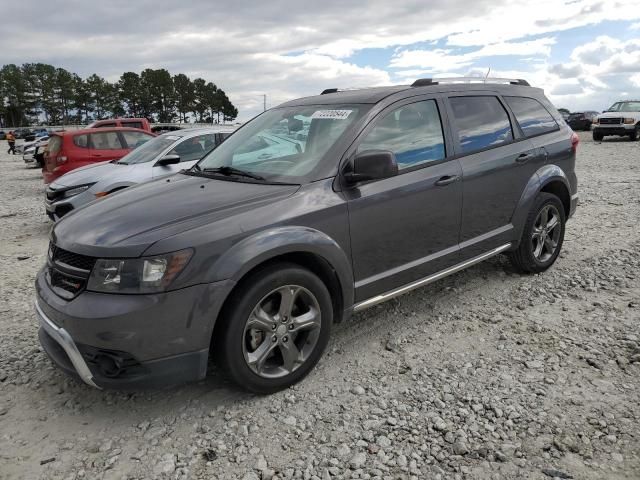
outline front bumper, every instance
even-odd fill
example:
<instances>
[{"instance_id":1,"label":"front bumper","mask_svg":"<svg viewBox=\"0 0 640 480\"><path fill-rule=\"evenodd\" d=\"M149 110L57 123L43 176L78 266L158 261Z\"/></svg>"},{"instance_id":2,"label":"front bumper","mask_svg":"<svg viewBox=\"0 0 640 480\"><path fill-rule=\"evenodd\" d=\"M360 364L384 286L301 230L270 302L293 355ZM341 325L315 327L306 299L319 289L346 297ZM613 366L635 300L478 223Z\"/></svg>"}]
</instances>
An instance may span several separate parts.
<instances>
[{"instance_id":1,"label":"front bumper","mask_svg":"<svg viewBox=\"0 0 640 480\"><path fill-rule=\"evenodd\" d=\"M48 318L36 301L35 306L36 313L41 329L39 336L44 348L52 359L59 359L56 363L65 370L70 370L68 364L63 364L64 360L54 353L52 346L51 344L47 350L46 341L44 335L47 335L59 345L65 353L75 372L84 382L93 387L100 388L94 381L94 377L85 360L79 351L75 343L67 331L63 328L59 327Z\"/></svg>"},{"instance_id":2,"label":"front bumper","mask_svg":"<svg viewBox=\"0 0 640 480\"><path fill-rule=\"evenodd\" d=\"M597 134L601 134L605 136L609 135L613 135L624 136L632 134L636 128L636 126L631 124L628 125L624 124L620 124L618 125L594 125L593 132Z\"/></svg>"},{"instance_id":3,"label":"front bumper","mask_svg":"<svg viewBox=\"0 0 640 480\"><path fill-rule=\"evenodd\" d=\"M36 313L41 326L40 342L51 359L64 371L97 388L137 389L158 387L196 381L205 377L210 343L215 322L223 302L234 284L231 280L195 286L169 292L146 295L126 295L104 294L85 291L70 301L60 298L48 285L42 270L36 280ZM118 369L107 368L115 364Z\"/></svg>"}]
</instances>

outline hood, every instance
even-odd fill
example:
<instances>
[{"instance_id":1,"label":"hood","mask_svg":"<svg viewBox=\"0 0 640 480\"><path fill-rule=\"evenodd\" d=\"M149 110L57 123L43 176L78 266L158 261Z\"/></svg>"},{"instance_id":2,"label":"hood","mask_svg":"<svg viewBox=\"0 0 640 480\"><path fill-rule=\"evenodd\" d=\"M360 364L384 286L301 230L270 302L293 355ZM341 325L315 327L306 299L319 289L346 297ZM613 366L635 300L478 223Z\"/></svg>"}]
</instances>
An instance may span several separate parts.
<instances>
[{"instance_id":1,"label":"hood","mask_svg":"<svg viewBox=\"0 0 640 480\"><path fill-rule=\"evenodd\" d=\"M73 170L57 179L49 185L51 189L56 189L88 184L97 182L104 179L106 176L116 172L119 172L128 167L125 165L119 165L109 162L103 162L84 166Z\"/></svg>"},{"instance_id":2,"label":"hood","mask_svg":"<svg viewBox=\"0 0 640 480\"><path fill-rule=\"evenodd\" d=\"M299 185L275 185L218 180L179 174L172 177L160 179L129 188L91 203L69 214L56 224L52 232L52 239L58 246L75 253L96 257L138 257L155 242L200 226L213 223L250 210L264 204L274 202L291 195L298 190Z\"/></svg>"},{"instance_id":3,"label":"hood","mask_svg":"<svg viewBox=\"0 0 640 480\"><path fill-rule=\"evenodd\" d=\"M636 118L640 116L640 112L606 112L601 114L600 115L599 113L598 118L632 118L630 117Z\"/></svg>"}]
</instances>

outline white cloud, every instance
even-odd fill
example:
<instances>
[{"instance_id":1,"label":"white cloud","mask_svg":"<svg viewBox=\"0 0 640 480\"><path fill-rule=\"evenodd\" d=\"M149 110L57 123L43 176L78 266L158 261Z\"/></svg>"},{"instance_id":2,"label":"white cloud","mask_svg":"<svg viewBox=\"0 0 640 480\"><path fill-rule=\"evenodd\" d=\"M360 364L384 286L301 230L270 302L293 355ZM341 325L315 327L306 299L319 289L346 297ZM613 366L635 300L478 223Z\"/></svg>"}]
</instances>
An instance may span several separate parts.
<instances>
[{"instance_id":1,"label":"white cloud","mask_svg":"<svg viewBox=\"0 0 640 480\"><path fill-rule=\"evenodd\" d=\"M471 52L459 54L455 54L452 49L414 50L401 50L395 53L389 66L397 68L419 67L428 72L437 72L457 70L471 65L478 59L493 56L517 56L540 55L548 57L551 51L551 46L557 41L552 37L545 37L539 39L521 42L505 42L490 44Z\"/></svg>"},{"instance_id":2,"label":"white cloud","mask_svg":"<svg viewBox=\"0 0 640 480\"><path fill-rule=\"evenodd\" d=\"M64 7L47 10L46 28L32 16L43 8L39 0L23 0L5 5L0 30L3 46L0 50L0 64L42 61L61 66L85 76L95 72L114 81L126 70L139 71L145 67L162 68L212 80L227 92L245 120L261 110L263 93L267 93L269 105L298 96L314 94L327 87L374 85L408 80L437 73L452 76L475 71L485 74L489 65L484 65L485 57L516 55L529 59L511 72L552 90L564 80L578 77L584 91L574 98L595 98L604 92L633 91L638 86L630 80L638 73L636 43L611 39L585 45L560 67L549 59L559 32L613 20L640 21L637 0L612 0L605 5L601 0L479 0L395 0L369 0L308 2L277 0L266 2L238 0L220 9L205 0L195 0L178 5L168 0L112 0L106 3L68 0ZM396 48L390 75L386 67L368 67L351 57L364 49ZM505 75L492 70L492 75Z\"/></svg>"}]
</instances>

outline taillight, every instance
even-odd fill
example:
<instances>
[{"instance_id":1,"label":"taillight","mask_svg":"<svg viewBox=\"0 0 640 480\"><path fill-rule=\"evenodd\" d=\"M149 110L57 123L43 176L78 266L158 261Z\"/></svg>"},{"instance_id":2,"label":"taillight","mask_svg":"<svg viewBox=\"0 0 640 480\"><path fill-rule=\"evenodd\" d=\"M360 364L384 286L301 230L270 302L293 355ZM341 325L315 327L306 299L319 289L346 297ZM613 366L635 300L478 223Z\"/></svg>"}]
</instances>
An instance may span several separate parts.
<instances>
[{"instance_id":1,"label":"taillight","mask_svg":"<svg viewBox=\"0 0 640 480\"><path fill-rule=\"evenodd\" d=\"M65 156L57 156L56 159L56 164L59 165L66 163L67 159L67 157Z\"/></svg>"},{"instance_id":2,"label":"taillight","mask_svg":"<svg viewBox=\"0 0 640 480\"><path fill-rule=\"evenodd\" d=\"M579 136L574 132L571 137L571 148L573 153L576 153L578 144L579 144L580 140Z\"/></svg>"}]
</instances>

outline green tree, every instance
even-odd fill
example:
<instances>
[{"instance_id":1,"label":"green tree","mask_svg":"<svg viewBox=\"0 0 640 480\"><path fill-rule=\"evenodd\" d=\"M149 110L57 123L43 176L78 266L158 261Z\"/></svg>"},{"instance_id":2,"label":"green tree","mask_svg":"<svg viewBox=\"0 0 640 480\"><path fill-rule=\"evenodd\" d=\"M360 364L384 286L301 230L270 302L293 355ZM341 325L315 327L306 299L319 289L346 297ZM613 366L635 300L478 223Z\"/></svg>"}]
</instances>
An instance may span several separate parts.
<instances>
[{"instance_id":1,"label":"green tree","mask_svg":"<svg viewBox=\"0 0 640 480\"><path fill-rule=\"evenodd\" d=\"M145 69L141 74L141 83L145 92L149 96L151 109L156 116L159 122L171 122L175 116L175 93L172 78L169 72L165 69Z\"/></svg>"},{"instance_id":2,"label":"green tree","mask_svg":"<svg viewBox=\"0 0 640 480\"><path fill-rule=\"evenodd\" d=\"M142 90L140 77L141 76L134 72L124 72L117 83L118 87L120 99L123 103L123 108L125 109L127 114L133 117L138 117L143 114L142 109Z\"/></svg>"},{"instance_id":3,"label":"green tree","mask_svg":"<svg viewBox=\"0 0 640 480\"><path fill-rule=\"evenodd\" d=\"M173 77L173 82L175 94L176 108L179 114L179 121L187 123L187 113L192 111L195 100L195 85L189 78L189 77L183 74L178 74Z\"/></svg>"},{"instance_id":4,"label":"green tree","mask_svg":"<svg viewBox=\"0 0 640 480\"><path fill-rule=\"evenodd\" d=\"M33 99L30 94L28 84L22 69L14 64L3 65L0 71L0 75L2 86L0 88L2 92L3 106L6 126L11 127L16 127L28 124L29 120L29 116L33 114L34 104Z\"/></svg>"}]
</instances>

